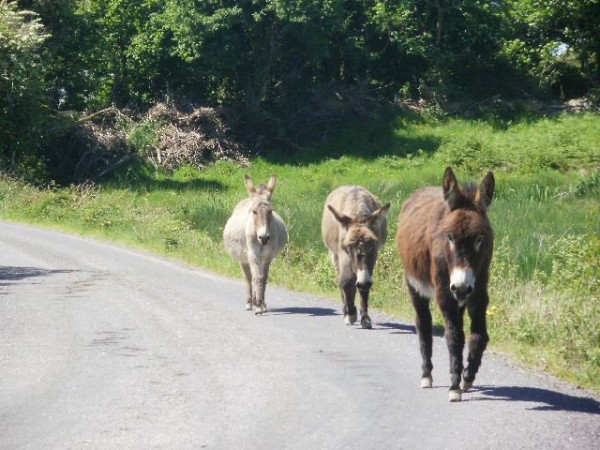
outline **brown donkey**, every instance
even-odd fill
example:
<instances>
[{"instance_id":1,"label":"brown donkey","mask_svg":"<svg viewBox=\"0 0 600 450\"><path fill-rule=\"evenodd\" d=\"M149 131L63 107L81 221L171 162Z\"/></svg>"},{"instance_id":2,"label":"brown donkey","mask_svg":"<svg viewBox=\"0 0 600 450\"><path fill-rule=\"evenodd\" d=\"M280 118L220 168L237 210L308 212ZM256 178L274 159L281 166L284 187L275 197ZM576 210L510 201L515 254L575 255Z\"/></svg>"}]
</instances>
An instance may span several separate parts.
<instances>
[{"instance_id":1,"label":"brown donkey","mask_svg":"<svg viewBox=\"0 0 600 450\"><path fill-rule=\"evenodd\" d=\"M452 170L449 166L444 173L442 189L429 187L419 190L408 199L401 210L396 238L397 245L404 268L405 279L416 313L416 327L419 338L422 361L421 387L428 388L432 386L432 319L428 301L435 297L445 322L445 335L449 352L451 381L449 396L450 401L461 401L461 392L470 389L480 366L483 353L489 339L486 328L486 311L489 301L487 289L489 269L493 251L493 232L486 213L494 195L495 183L493 174L489 172L478 187L474 185L460 187ZM462 319L467 308L471 321L468 360L467 367L463 370L463 350L465 342Z\"/></svg>"},{"instance_id":2,"label":"brown donkey","mask_svg":"<svg viewBox=\"0 0 600 450\"><path fill-rule=\"evenodd\" d=\"M375 196L360 186L341 186L330 193L326 200L322 220L322 232L323 240L330 252L337 276L337 282L342 294L344 319L347 325L353 325L357 318L355 299L357 288L361 297L361 327L368 329L373 328L368 312L368 299L372 281L372 276L378 254L379 247L385 243L387 236L387 226L386 217L391 204L381 205Z\"/></svg>"}]
</instances>

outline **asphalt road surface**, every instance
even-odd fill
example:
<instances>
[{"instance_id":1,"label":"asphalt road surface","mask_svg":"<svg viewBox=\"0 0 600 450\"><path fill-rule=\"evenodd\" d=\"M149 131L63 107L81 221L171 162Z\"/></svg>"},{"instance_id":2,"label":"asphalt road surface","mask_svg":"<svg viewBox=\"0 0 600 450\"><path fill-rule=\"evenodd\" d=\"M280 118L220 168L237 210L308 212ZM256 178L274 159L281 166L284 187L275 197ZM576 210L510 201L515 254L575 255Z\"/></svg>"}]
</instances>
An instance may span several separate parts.
<instances>
[{"instance_id":1,"label":"asphalt road surface","mask_svg":"<svg viewBox=\"0 0 600 450\"><path fill-rule=\"evenodd\" d=\"M267 288L268 313L261 317L245 311L245 291L241 281L194 269L165 259L90 240L13 224L0 223L0 449L261 449L600 449L600 402L590 394L507 363L501 356L487 351L473 391L463 395L463 403L448 402L448 356L442 336L434 339L434 389L421 389L417 339L412 325L374 312L372 331L344 325L338 302L271 286Z\"/></svg>"}]
</instances>

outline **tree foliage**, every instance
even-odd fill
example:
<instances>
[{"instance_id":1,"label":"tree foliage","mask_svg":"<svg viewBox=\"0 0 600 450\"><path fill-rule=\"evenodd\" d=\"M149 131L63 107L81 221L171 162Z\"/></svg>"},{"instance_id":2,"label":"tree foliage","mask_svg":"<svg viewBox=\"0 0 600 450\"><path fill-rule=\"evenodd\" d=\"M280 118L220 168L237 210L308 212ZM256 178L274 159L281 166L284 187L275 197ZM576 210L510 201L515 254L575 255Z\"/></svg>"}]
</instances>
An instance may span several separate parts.
<instances>
[{"instance_id":1,"label":"tree foliage","mask_svg":"<svg viewBox=\"0 0 600 450\"><path fill-rule=\"evenodd\" d=\"M503 52L514 65L528 72L540 85L552 88L556 93L564 96L579 95L589 90L600 86L600 34L597 27L600 22L600 3L596 0L506 0L509 6L507 10L508 26L504 36Z\"/></svg>"},{"instance_id":2,"label":"tree foliage","mask_svg":"<svg viewBox=\"0 0 600 450\"><path fill-rule=\"evenodd\" d=\"M247 111L267 110L287 105L288 110L297 109L311 94L335 84L392 87L385 92L397 91L407 83L415 87L424 82L445 95L454 97L492 95L506 87L510 77L519 72L528 76L540 86L551 86L568 71L557 50L566 47L582 81L590 88L598 83L598 56L600 38L595 26L600 18L600 4L595 0L504 0L493 2L482 0L140 0L25 0L18 3L37 12L52 35L48 44L54 88L62 93L65 106L75 108L147 104L167 95L178 95L197 102L235 104Z\"/></svg>"},{"instance_id":3,"label":"tree foliage","mask_svg":"<svg viewBox=\"0 0 600 450\"><path fill-rule=\"evenodd\" d=\"M4 170L29 172L33 177L40 166L40 158L37 150L43 140L47 123L44 94L44 75L41 53L43 43L48 37L38 17L33 12L17 9L16 3L0 0L0 165Z\"/></svg>"}]
</instances>

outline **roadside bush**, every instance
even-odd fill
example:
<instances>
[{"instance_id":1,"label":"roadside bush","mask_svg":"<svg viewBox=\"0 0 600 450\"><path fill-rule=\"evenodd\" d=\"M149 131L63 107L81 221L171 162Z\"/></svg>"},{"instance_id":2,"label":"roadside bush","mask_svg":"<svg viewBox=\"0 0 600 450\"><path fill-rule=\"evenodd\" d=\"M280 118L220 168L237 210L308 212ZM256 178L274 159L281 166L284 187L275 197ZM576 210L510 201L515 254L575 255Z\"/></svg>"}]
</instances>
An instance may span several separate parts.
<instances>
[{"instance_id":1,"label":"roadside bush","mask_svg":"<svg viewBox=\"0 0 600 450\"><path fill-rule=\"evenodd\" d=\"M600 359L600 329L598 325L600 318L600 251L600 237L589 233L585 235L567 235L558 239L555 245L552 275L548 281L549 286L556 292L556 313L552 329L546 330L549 336L554 336L554 340L563 344L558 346L561 361L565 364L564 370L568 371L573 366L582 367L578 377L585 382L599 382L597 369Z\"/></svg>"},{"instance_id":2,"label":"roadside bush","mask_svg":"<svg viewBox=\"0 0 600 450\"><path fill-rule=\"evenodd\" d=\"M556 241L555 246L552 274L549 284L558 291L581 297L589 297L591 303L599 304L600 298L600 238L592 234L585 235L569 235L562 237Z\"/></svg>"},{"instance_id":3,"label":"roadside bush","mask_svg":"<svg viewBox=\"0 0 600 450\"><path fill-rule=\"evenodd\" d=\"M527 282L518 282L515 267L511 262L515 258L506 238L497 244L493 265L491 293L492 300L488 313L488 320L492 337L497 342L516 342L525 360L544 369L550 369L555 373L574 378L582 384L591 385L599 383L597 368L600 363L600 330L597 325L600 320L600 281L598 277L600 270L600 239L592 234L582 235L567 235L557 239L552 248L552 272L548 275L536 271ZM580 368L575 372L571 371L574 366Z\"/></svg>"}]
</instances>

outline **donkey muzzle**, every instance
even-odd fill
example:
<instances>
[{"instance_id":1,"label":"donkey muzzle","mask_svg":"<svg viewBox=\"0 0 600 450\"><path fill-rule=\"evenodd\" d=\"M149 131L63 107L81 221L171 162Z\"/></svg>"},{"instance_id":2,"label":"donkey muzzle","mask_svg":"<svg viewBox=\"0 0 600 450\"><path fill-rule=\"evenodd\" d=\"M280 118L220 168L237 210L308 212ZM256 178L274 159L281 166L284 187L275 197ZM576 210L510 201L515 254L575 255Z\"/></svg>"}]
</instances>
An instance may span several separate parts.
<instances>
[{"instance_id":1,"label":"donkey muzzle","mask_svg":"<svg viewBox=\"0 0 600 450\"><path fill-rule=\"evenodd\" d=\"M451 284L450 288L452 293L457 300L463 300L467 298L471 295L473 291L473 287L470 285L462 285L458 286L455 284Z\"/></svg>"},{"instance_id":2,"label":"donkey muzzle","mask_svg":"<svg viewBox=\"0 0 600 450\"><path fill-rule=\"evenodd\" d=\"M474 290L474 284L475 280L473 272L471 268L456 267L452 272L450 278L450 289L453 295L459 302L464 301L471 296Z\"/></svg>"},{"instance_id":3,"label":"donkey muzzle","mask_svg":"<svg viewBox=\"0 0 600 450\"><path fill-rule=\"evenodd\" d=\"M262 226L258 229L257 234L257 238L261 245L263 245L267 244L270 238L270 234L267 226Z\"/></svg>"},{"instance_id":4,"label":"donkey muzzle","mask_svg":"<svg viewBox=\"0 0 600 450\"><path fill-rule=\"evenodd\" d=\"M356 287L360 290L370 289L373 283L372 278L368 270L359 270L357 273Z\"/></svg>"},{"instance_id":5,"label":"donkey muzzle","mask_svg":"<svg viewBox=\"0 0 600 450\"><path fill-rule=\"evenodd\" d=\"M373 283L370 281L362 283L357 282L356 285L356 287L360 290L369 289L371 288Z\"/></svg>"}]
</instances>

